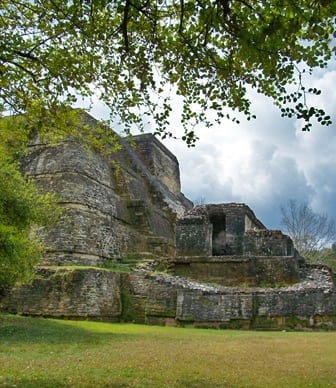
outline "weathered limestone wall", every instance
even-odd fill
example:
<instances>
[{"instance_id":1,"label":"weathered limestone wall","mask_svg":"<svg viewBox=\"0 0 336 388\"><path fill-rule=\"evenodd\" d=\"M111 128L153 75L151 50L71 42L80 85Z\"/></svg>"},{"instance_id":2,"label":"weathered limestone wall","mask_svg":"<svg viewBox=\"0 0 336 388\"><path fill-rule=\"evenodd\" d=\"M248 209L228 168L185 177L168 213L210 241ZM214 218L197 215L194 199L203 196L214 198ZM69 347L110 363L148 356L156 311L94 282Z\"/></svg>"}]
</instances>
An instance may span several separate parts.
<instances>
[{"instance_id":1,"label":"weathered limestone wall","mask_svg":"<svg viewBox=\"0 0 336 388\"><path fill-rule=\"evenodd\" d=\"M53 264L74 264L97 265L105 258L119 258L125 252L132 249L132 243L143 240L139 231L130 229L132 223L131 212L122 197L116 194L116 186L112 169L107 160L95 153L86 151L73 142L66 142L57 146L39 145L32 146L25 162L25 168L28 173L44 191L57 193L60 202L67 210L59 225L43 236L43 240L49 248L46 258L46 263Z\"/></svg>"},{"instance_id":2,"label":"weathered limestone wall","mask_svg":"<svg viewBox=\"0 0 336 388\"><path fill-rule=\"evenodd\" d=\"M136 273L129 275L127 281L124 282L124 287L123 294L128 296L124 300L124 316L129 320L139 323L165 325L176 325L176 305L178 289L175 282L170 282L162 281L162 276L152 274Z\"/></svg>"},{"instance_id":3,"label":"weathered limestone wall","mask_svg":"<svg viewBox=\"0 0 336 388\"><path fill-rule=\"evenodd\" d=\"M55 192L61 205L67 210L59 225L47 233L42 234L42 239L48 247L45 263L52 265L99 265L105 259L117 259L131 255L149 256L153 255L170 256L175 254L175 223L176 213L181 214L193 205L176 189L177 194L171 192L144 164L131 146L121 138L122 149L108 157L82 147L75 141L68 139L57 145L44 144L36 138L29 148L29 152L23 163L23 169L41 187L42 191ZM91 125L95 125L95 120L84 115L84 119ZM153 136L149 139L154 143L158 142ZM167 149L167 159L171 158ZM164 151L160 152L164 159Z\"/></svg>"},{"instance_id":4,"label":"weathered limestone wall","mask_svg":"<svg viewBox=\"0 0 336 388\"><path fill-rule=\"evenodd\" d=\"M292 256L295 252L292 241L289 237L285 235L279 230L246 230L244 237L243 250L245 255L254 254L252 255L271 256Z\"/></svg>"},{"instance_id":5,"label":"weathered limestone wall","mask_svg":"<svg viewBox=\"0 0 336 388\"><path fill-rule=\"evenodd\" d=\"M120 273L115 273L106 270L93 268L80 269L54 268L46 268L40 271L41 277L34 280L32 284L23 286L12 290L11 293L0 300L0 310L27 315L36 316L46 316L60 318L87 319L110 321L119 321L121 314L121 296L120 298L122 279Z\"/></svg>"},{"instance_id":6,"label":"weathered limestone wall","mask_svg":"<svg viewBox=\"0 0 336 388\"><path fill-rule=\"evenodd\" d=\"M252 211L247 205L238 203L228 203L226 204L219 204L203 205L197 206L185 214L177 220L176 231L176 245L177 255L185 256L188 255L213 255L217 256L228 255L240 255L244 254L244 240L246 231L253 229L265 229L264 225L257 219Z\"/></svg>"},{"instance_id":7,"label":"weathered limestone wall","mask_svg":"<svg viewBox=\"0 0 336 388\"><path fill-rule=\"evenodd\" d=\"M273 329L294 329L313 328L336 329L336 289L334 276L328 268L321 268L307 267L301 281L290 287L270 288L251 288L219 287L207 286L181 278L158 275L147 275L139 274L129 276L128 295L130 313L133 305L142 306L139 322L143 323L203 327L226 328L239 328L250 329L254 328ZM133 316L133 320L137 322L137 317Z\"/></svg>"},{"instance_id":8,"label":"weathered limestone wall","mask_svg":"<svg viewBox=\"0 0 336 388\"><path fill-rule=\"evenodd\" d=\"M237 288L231 287L209 286L179 277L142 272L128 273L116 273L112 271L93 268L81 268L45 269L43 277L36 279L33 283L14 290L0 300L0 311L31 315L112 321L123 321L151 324L191 326L195 327L285 329L321 328L326 329L336 329L336 296L335 277L327 267L305 267L299 282L289 287L262 288L254 287Z\"/></svg>"},{"instance_id":9,"label":"weathered limestone wall","mask_svg":"<svg viewBox=\"0 0 336 388\"><path fill-rule=\"evenodd\" d=\"M243 242L245 230L245 225L246 217L244 205L240 204L232 204L232 206L226 206L225 211L226 224L225 237L225 242L227 254L235 255L239 255L243 254Z\"/></svg>"},{"instance_id":10,"label":"weathered limestone wall","mask_svg":"<svg viewBox=\"0 0 336 388\"><path fill-rule=\"evenodd\" d=\"M230 256L194 257L181 257L171 260L174 275L181 276L201 282L226 286L236 286L247 287L265 286L290 285L300 281L300 271L304 261L299 257L276 257L254 256Z\"/></svg>"},{"instance_id":11,"label":"weathered limestone wall","mask_svg":"<svg viewBox=\"0 0 336 388\"><path fill-rule=\"evenodd\" d=\"M335 293L331 298L320 291L315 290L294 292L278 292L256 291L255 293L238 291L237 292L230 291L224 294L187 293L179 292L177 307L177 319L181 322L189 323L191 326L198 327L258 329L276 329L289 328L294 329L313 328L336 329L336 318L334 306L335 302Z\"/></svg>"},{"instance_id":12,"label":"weathered limestone wall","mask_svg":"<svg viewBox=\"0 0 336 388\"><path fill-rule=\"evenodd\" d=\"M176 252L177 256L192 255L198 256L199 255L205 255L210 256L212 249L212 225L206 220L204 216L194 216L190 217L185 217L182 219L178 220L176 227Z\"/></svg>"},{"instance_id":13,"label":"weathered limestone wall","mask_svg":"<svg viewBox=\"0 0 336 388\"><path fill-rule=\"evenodd\" d=\"M209 216L209 220L213 223L214 230L216 225L216 221L222 216L224 219L225 230L219 233L218 237L219 241L216 241L216 235L212 240L213 247L217 244L217 254L238 255L243 254L244 235L247 230L252 228L261 229L265 228L263 224L258 220L251 209L247 205L239 203L227 203L229 204L206 205Z\"/></svg>"},{"instance_id":14,"label":"weathered limestone wall","mask_svg":"<svg viewBox=\"0 0 336 388\"><path fill-rule=\"evenodd\" d=\"M134 140L136 144L139 155L146 165L151 173L158 178L161 182L165 184L171 192L177 195L181 192L179 165L177 158L160 142L151 134L135 135Z\"/></svg>"}]
</instances>

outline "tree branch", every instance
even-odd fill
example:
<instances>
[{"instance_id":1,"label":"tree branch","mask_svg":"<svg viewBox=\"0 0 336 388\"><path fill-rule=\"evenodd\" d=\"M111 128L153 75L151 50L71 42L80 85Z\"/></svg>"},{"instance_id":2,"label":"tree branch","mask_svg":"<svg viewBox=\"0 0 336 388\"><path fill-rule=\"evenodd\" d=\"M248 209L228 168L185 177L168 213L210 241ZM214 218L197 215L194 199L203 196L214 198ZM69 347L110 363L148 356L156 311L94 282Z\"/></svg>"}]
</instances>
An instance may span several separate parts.
<instances>
[{"instance_id":1,"label":"tree branch","mask_svg":"<svg viewBox=\"0 0 336 388\"><path fill-rule=\"evenodd\" d=\"M33 78L34 82L37 82L36 78L36 74L35 74L31 71L27 69L27 68L16 62L0 56L0 61L2 61L4 63L8 63L13 65L18 68L22 70Z\"/></svg>"},{"instance_id":2,"label":"tree branch","mask_svg":"<svg viewBox=\"0 0 336 388\"><path fill-rule=\"evenodd\" d=\"M180 15L179 32L181 35L182 33L183 28L184 12L184 0L180 0L180 7L181 5Z\"/></svg>"},{"instance_id":3,"label":"tree branch","mask_svg":"<svg viewBox=\"0 0 336 388\"><path fill-rule=\"evenodd\" d=\"M126 0L126 3L124 9L123 21L121 27L121 28L123 35L125 45L125 49L127 53L129 50L129 49L128 28L127 30L129 14L130 4L130 0Z\"/></svg>"}]
</instances>

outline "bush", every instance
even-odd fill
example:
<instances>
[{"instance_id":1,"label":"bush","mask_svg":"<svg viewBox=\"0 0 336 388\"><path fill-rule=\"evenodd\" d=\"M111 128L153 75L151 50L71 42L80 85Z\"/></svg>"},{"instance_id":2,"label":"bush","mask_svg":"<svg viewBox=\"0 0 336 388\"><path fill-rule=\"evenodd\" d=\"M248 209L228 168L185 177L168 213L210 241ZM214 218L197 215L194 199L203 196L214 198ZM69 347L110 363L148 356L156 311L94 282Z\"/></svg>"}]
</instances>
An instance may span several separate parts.
<instances>
[{"instance_id":1,"label":"bush","mask_svg":"<svg viewBox=\"0 0 336 388\"><path fill-rule=\"evenodd\" d=\"M44 248L38 240L36 232L37 228L50 225L56 221L60 213L55 204L54 196L49 194L43 195L39 194L35 186L30 182L24 179L18 170L16 164L5 161L2 161L0 168L0 289L12 286L19 282L27 281L32 277L34 267L42 256Z\"/></svg>"}]
</instances>

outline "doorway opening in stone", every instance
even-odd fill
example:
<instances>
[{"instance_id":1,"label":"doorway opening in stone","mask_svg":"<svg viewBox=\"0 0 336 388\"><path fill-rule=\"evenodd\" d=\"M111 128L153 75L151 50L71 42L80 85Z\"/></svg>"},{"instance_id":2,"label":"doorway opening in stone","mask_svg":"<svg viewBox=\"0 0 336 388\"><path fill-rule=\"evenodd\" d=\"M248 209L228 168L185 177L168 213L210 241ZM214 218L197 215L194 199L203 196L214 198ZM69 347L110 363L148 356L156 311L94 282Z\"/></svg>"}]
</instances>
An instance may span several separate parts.
<instances>
[{"instance_id":1,"label":"doorway opening in stone","mask_svg":"<svg viewBox=\"0 0 336 388\"><path fill-rule=\"evenodd\" d=\"M212 234L212 255L215 256L220 256L225 255L229 252L227 252L226 233L226 218L224 214L215 214L211 216L210 217L210 223L211 221L213 227Z\"/></svg>"}]
</instances>

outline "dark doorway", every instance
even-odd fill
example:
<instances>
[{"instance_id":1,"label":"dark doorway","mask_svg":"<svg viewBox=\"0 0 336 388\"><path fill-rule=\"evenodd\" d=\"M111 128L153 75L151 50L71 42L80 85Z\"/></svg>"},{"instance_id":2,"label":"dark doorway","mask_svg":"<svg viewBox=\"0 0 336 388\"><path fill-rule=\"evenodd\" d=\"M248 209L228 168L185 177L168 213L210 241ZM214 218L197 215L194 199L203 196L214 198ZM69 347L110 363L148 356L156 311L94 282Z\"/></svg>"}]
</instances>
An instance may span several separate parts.
<instances>
[{"instance_id":1,"label":"dark doorway","mask_svg":"<svg viewBox=\"0 0 336 388\"><path fill-rule=\"evenodd\" d=\"M211 222L213 226L212 239L212 255L215 256L219 256L227 254L226 249L226 219L225 215L221 214L219 215L212 215L210 218L210 222Z\"/></svg>"}]
</instances>

